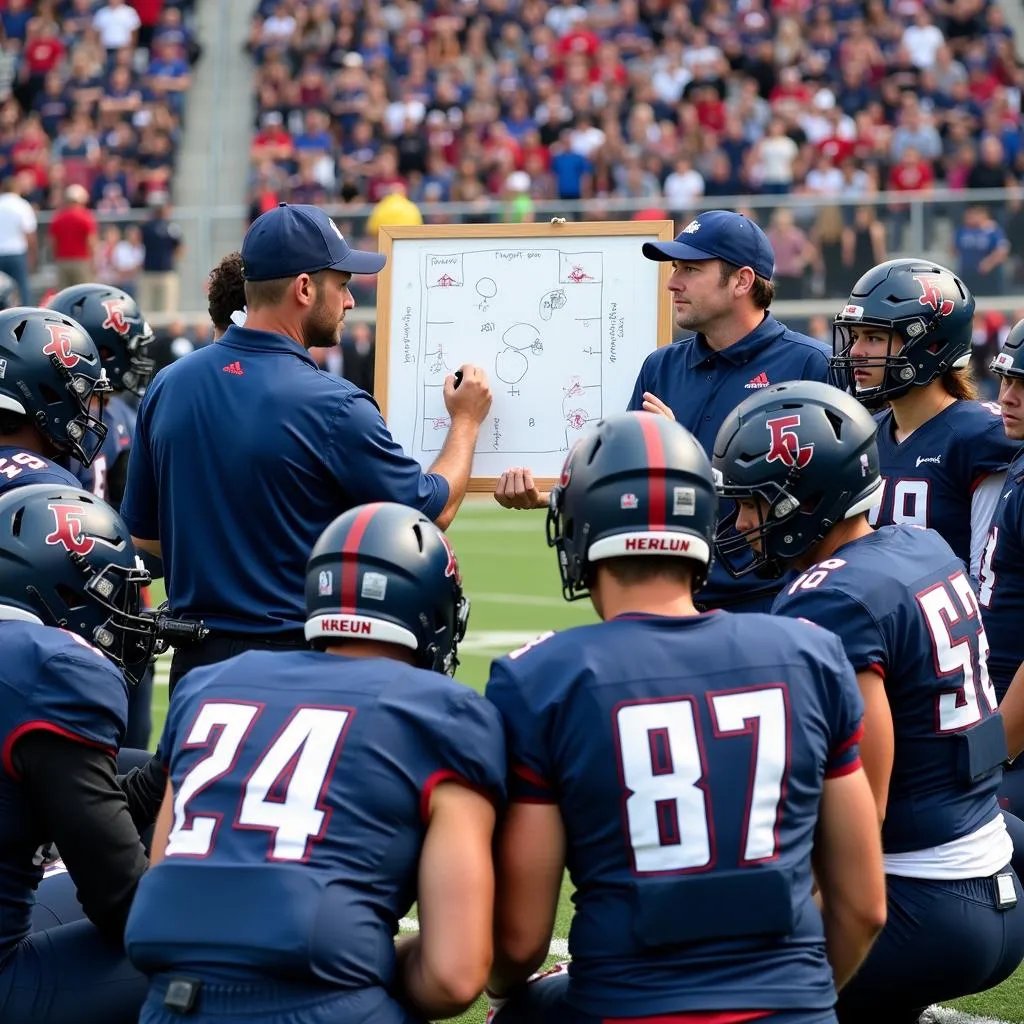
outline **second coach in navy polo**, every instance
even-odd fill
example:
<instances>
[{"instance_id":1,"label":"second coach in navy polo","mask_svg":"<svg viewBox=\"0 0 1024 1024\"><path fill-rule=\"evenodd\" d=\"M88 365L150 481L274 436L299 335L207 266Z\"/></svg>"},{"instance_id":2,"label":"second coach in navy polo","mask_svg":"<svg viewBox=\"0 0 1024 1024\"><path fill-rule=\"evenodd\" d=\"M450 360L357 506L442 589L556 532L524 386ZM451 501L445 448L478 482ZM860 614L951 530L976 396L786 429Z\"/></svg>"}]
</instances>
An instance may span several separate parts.
<instances>
[{"instance_id":1,"label":"second coach in navy polo","mask_svg":"<svg viewBox=\"0 0 1024 1024\"><path fill-rule=\"evenodd\" d=\"M427 474L393 440L372 397L347 381L320 370L307 350L339 344L346 312L355 305L348 285L353 274L379 273L386 259L381 254L351 249L329 216L315 206L281 204L255 220L242 243L247 313L245 327L230 326L219 341L176 361L156 376L140 407L121 512L139 546L163 557L169 607L175 616L203 620L212 633L201 644L176 648L171 674L171 687L188 669L225 659L252 647L303 647L305 566L308 555L321 531L347 508L372 501L392 501L415 507L443 528L451 522L464 496L480 424L491 406L491 393L483 370L466 364L457 390L453 374L446 379L443 397L452 421L444 446Z\"/></svg>"},{"instance_id":2,"label":"second coach in navy polo","mask_svg":"<svg viewBox=\"0 0 1024 1024\"><path fill-rule=\"evenodd\" d=\"M641 368L628 408L672 416L697 437L710 457L718 431L728 414L755 390L788 380L805 379L828 381L830 350L824 344L786 327L768 312L774 297L774 255L769 240L759 226L747 217L730 211L714 210L697 215L673 241L643 244L643 255L652 260L673 262L668 287L673 299L676 326L694 335L650 353ZM700 607L748 611L768 611L780 584L750 576L734 580L717 561L699 595ZM496 501L509 508L545 507L547 497L537 492L527 471L519 469L502 474L495 492Z\"/></svg>"}]
</instances>

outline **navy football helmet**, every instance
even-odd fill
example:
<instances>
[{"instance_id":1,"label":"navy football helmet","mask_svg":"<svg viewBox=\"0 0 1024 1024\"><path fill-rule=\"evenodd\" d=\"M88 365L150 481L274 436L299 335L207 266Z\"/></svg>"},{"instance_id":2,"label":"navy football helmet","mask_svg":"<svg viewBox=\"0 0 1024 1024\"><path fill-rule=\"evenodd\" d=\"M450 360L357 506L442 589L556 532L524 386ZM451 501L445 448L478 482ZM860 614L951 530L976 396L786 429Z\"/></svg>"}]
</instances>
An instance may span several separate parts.
<instances>
[{"instance_id":1,"label":"navy football helmet","mask_svg":"<svg viewBox=\"0 0 1024 1024\"><path fill-rule=\"evenodd\" d=\"M546 524L548 544L557 549L564 597L568 602L589 596L593 563L604 559L642 555L683 557L694 561L694 591L704 584L711 562L718 505L710 462L696 439L681 425L660 415L643 412L629 412L602 419L576 443L566 459L558 482L551 490Z\"/></svg>"},{"instance_id":2,"label":"navy football helmet","mask_svg":"<svg viewBox=\"0 0 1024 1024\"><path fill-rule=\"evenodd\" d=\"M30 419L54 449L73 456L86 466L90 465L102 444L108 429L102 421L102 407L94 411L89 408L92 396L103 396L111 390L95 344L76 321L54 310L30 307L15 307L0 312L0 417L9 414Z\"/></svg>"},{"instance_id":3,"label":"navy football helmet","mask_svg":"<svg viewBox=\"0 0 1024 1024\"><path fill-rule=\"evenodd\" d=\"M975 299L961 279L941 265L925 259L896 259L878 265L859 278L841 312L834 318L832 367L835 383L867 405L905 395L911 387L927 385L947 371L967 367L971 356ZM877 357L852 356L852 329L878 328L889 336L886 356ZM854 372L859 369L864 371L881 370L879 384L858 384Z\"/></svg>"},{"instance_id":4,"label":"navy football helmet","mask_svg":"<svg viewBox=\"0 0 1024 1024\"><path fill-rule=\"evenodd\" d=\"M457 650L468 625L469 603L462 591L462 580L455 554L444 532L420 512L400 504L383 502L358 506L337 517L321 534L307 563L305 595L307 619L304 636L322 646L333 641L360 639L392 643L414 650L418 667L452 675L458 665Z\"/></svg>"},{"instance_id":5,"label":"navy football helmet","mask_svg":"<svg viewBox=\"0 0 1024 1024\"><path fill-rule=\"evenodd\" d=\"M993 357L989 365L990 372L1001 378L1024 379L1024 318L1015 324L1004 341L998 354Z\"/></svg>"},{"instance_id":6,"label":"navy football helmet","mask_svg":"<svg viewBox=\"0 0 1024 1024\"><path fill-rule=\"evenodd\" d=\"M758 526L742 533L734 531L739 511L738 505L719 524L716 551L729 573L737 578L753 571L762 578L778 578L789 568L789 564L818 543L837 522L873 508L880 501L883 487L876 442L877 425L871 414L851 396L827 384L813 381L792 381L761 390L742 402L724 422L716 438L713 465L719 496L737 501L762 499L767 507ZM749 558L751 541L756 545L752 562Z\"/></svg>"},{"instance_id":7,"label":"navy football helmet","mask_svg":"<svg viewBox=\"0 0 1024 1024\"><path fill-rule=\"evenodd\" d=\"M94 283L86 283L65 288L52 296L46 306L74 319L89 334L99 351L102 363L114 391L126 391L141 397L154 372L155 362L144 354L155 336L134 299L126 292L113 286Z\"/></svg>"},{"instance_id":8,"label":"navy football helmet","mask_svg":"<svg viewBox=\"0 0 1024 1024\"><path fill-rule=\"evenodd\" d=\"M63 485L35 484L12 489L0 497L0 619L16 619L61 628L81 636L121 668L129 681L137 682L148 663L156 640L156 619L143 613L140 589L151 582L122 519L108 504L86 491Z\"/></svg>"}]
</instances>

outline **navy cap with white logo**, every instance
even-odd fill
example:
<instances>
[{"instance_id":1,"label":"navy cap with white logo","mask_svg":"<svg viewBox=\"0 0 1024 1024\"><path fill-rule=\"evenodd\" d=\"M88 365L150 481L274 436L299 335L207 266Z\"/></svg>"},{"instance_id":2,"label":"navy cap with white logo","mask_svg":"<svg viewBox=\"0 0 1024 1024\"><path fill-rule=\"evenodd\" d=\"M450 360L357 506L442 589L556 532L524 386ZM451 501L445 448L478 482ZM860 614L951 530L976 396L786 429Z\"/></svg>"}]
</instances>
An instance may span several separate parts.
<instances>
[{"instance_id":1,"label":"navy cap with white logo","mask_svg":"<svg viewBox=\"0 0 1024 1024\"><path fill-rule=\"evenodd\" d=\"M383 268L387 258L379 253L352 249L332 218L314 205L282 203L256 218L246 233L241 249L245 280L262 281L295 277L303 273L310 274L329 269L356 274L376 274Z\"/></svg>"},{"instance_id":2,"label":"navy cap with white logo","mask_svg":"<svg viewBox=\"0 0 1024 1024\"><path fill-rule=\"evenodd\" d=\"M774 272L775 261L771 244L762 229L749 218L731 211L711 210L700 214L685 227L672 242L644 243L642 252L646 258L657 261L702 261L717 259L742 267L749 266L757 276L770 280Z\"/></svg>"}]
</instances>

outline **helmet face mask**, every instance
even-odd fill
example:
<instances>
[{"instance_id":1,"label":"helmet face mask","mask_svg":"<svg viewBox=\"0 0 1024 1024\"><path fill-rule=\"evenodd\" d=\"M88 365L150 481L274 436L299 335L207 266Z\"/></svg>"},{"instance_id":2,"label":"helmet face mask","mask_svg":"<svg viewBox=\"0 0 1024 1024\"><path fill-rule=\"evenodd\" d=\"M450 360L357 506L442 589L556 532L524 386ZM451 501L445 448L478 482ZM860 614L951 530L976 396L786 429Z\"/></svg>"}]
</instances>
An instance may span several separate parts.
<instances>
[{"instance_id":1,"label":"helmet face mask","mask_svg":"<svg viewBox=\"0 0 1024 1024\"><path fill-rule=\"evenodd\" d=\"M102 419L104 397L111 389L95 345L83 328L72 319L56 311L32 307L15 307L0 312L0 357L5 372L0 380L0 412L28 419L54 451L71 455L88 467L106 438L107 428ZM13 420L14 426L20 426L20 420Z\"/></svg>"},{"instance_id":2,"label":"helmet face mask","mask_svg":"<svg viewBox=\"0 0 1024 1024\"><path fill-rule=\"evenodd\" d=\"M134 299L116 286L88 283L65 288L50 299L47 308L55 310L77 321L91 338L99 351L102 363L113 390L130 392L141 398L155 370L155 361L145 354L154 339L153 333Z\"/></svg>"},{"instance_id":3,"label":"helmet face mask","mask_svg":"<svg viewBox=\"0 0 1024 1024\"><path fill-rule=\"evenodd\" d=\"M94 496L74 488L39 484L13 489L0 499L0 619L24 619L63 629L81 637L116 664L130 682L137 682L150 661L157 639L156 620L142 609L141 588L153 582L132 544L128 530L115 511Z\"/></svg>"},{"instance_id":4,"label":"helmet face mask","mask_svg":"<svg viewBox=\"0 0 1024 1024\"><path fill-rule=\"evenodd\" d=\"M62 365L56 356L50 356L56 373L65 380L64 386L77 410L65 424L63 437L60 436L60 415L52 416L41 410L36 412L34 419L41 432L58 450L69 453L86 467L90 466L104 442L108 429L102 418L107 395L111 393L112 389L104 371L95 379L83 374L74 375Z\"/></svg>"},{"instance_id":5,"label":"helmet face mask","mask_svg":"<svg viewBox=\"0 0 1024 1024\"><path fill-rule=\"evenodd\" d=\"M898 259L877 265L860 278L833 324L833 356L830 363L836 385L866 405L871 406L904 396L912 387L924 387L948 371L968 366L971 357L975 299L964 283L949 270L928 260ZM857 337L873 339L878 354L869 356L851 353ZM881 340L886 341L883 354ZM859 382L856 371L862 371Z\"/></svg>"},{"instance_id":6,"label":"helmet face mask","mask_svg":"<svg viewBox=\"0 0 1024 1024\"><path fill-rule=\"evenodd\" d=\"M833 357L830 361L833 372L841 382L841 386L864 404L880 403L887 399L905 394L913 385L917 373L905 350L904 341L891 325L864 323L850 324L838 320L833 325ZM853 346L866 335L872 340L872 347L883 353L874 355L852 355Z\"/></svg>"},{"instance_id":7,"label":"helmet face mask","mask_svg":"<svg viewBox=\"0 0 1024 1024\"><path fill-rule=\"evenodd\" d=\"M717 523L715 552L733 579L752 574L761 579L777 579L787 572L786 557L797 557L786 551L793 546L793 532L784 536L785 529L798 530L797 516L800 510L800 503L783 485L772 481L766 481L760 485L718 485L719 497L734 501L734 507ZM757 514L757 525L741 532L736 527L741 512L740 501L754 504ZM783 544L783 536L790 537L788 545ZM816 536L807 546L821 539Z\"/></svg>"},{"instance_id":8,"label":"helmet face mask","mask_svg":"<svg viewBox=\"0 0 1024 1024\"><path fill-rule=\"evenodd\" d=\"M876 442L877 424L861 403L833 386L813 381L795 381L770 387L743 401L725 420L716 439L714 457L717 490L721 498L757 505L757 524L736 532L741 509L738 504L717 524L716 551L731 576L738 578L752 572L762 578L777 578L810 553L838 522L869 510L880 500L883 487Z\"/></svg>"}]
</instances>

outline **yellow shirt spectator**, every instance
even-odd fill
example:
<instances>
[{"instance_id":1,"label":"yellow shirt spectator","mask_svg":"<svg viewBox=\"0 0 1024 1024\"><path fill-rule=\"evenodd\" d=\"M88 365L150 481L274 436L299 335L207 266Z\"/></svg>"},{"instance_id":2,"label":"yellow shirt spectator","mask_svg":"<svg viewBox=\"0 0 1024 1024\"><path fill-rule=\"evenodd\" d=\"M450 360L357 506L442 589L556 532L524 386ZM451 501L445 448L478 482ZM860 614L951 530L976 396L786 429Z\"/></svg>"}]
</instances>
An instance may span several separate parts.
<instances>
[{"instance_id":1,"label":"yellow shirt spectator","mask_svg":"<svg viewBox=\"0 0 1024 1024\"><path fill-rule=\"evenodd\" d=\"M399 226L422 225L423 219L420 210L402 191L393 191L379 200L368 217L366 228L368 236L376 238L382 225Z\"/></svg>"}]
</instances>

